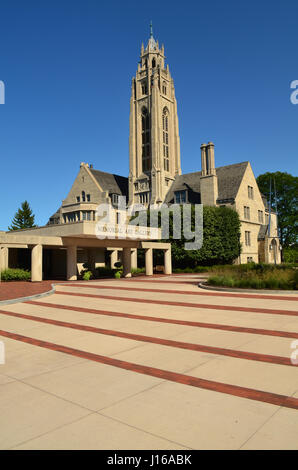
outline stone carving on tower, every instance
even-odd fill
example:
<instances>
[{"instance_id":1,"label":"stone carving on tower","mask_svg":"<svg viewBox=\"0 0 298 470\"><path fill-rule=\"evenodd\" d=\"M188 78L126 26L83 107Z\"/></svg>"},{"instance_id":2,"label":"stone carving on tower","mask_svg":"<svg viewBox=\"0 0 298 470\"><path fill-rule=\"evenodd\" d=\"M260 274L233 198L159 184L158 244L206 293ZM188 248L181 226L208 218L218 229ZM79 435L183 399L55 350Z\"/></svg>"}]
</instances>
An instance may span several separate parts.
<instances>
[{"instance_id":1,"label":"stone carving on tower","mask_svg":"<svg viewBox=\"0 0 298 470\"><path fill-rule=\"evenodd\" d=\"M129 160L130 167L129 178L129 204L158 204L162 203L176 176L181 174L180 153L180 143L177 110L177 104L175 96L174 83L169 70L169 66L165 67L164 45L160 49L158 42L154 39L151 25L150 37L146 49L142 43L140 60L136 74L132 81L130 109Z\"/></svg>"}]
</instances>

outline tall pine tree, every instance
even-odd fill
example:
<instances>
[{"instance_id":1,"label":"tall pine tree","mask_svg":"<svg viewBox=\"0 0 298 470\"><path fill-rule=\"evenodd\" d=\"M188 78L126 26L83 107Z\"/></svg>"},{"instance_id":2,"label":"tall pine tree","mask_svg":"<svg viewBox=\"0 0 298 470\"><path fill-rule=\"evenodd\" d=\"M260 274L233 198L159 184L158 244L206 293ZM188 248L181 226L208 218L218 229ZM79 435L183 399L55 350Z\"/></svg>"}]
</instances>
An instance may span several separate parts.
<instances>
[{"instance_id":1,"label":"tall pine tree","mask_svg":"<svg viewBox=\"0 0 298 470\"><path fill-rule=\"evenodd\" d=\"M25 201L21 204L21 208L19 208L14 217L12 221L12 223L10 227L8 227L8 230L11 231L29 228L36 227L35 223L35 217L27 201Z\"/></svg>"}]
</instances>

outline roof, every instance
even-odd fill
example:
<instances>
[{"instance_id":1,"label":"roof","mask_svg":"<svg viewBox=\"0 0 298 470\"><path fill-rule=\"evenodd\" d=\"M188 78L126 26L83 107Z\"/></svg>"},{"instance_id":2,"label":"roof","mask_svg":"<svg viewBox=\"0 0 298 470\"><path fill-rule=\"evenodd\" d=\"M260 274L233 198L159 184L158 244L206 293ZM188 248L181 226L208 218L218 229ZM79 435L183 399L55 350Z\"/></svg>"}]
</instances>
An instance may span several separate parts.
<instances>
[{"instance_id":1,"label":"roof","mask_svg":"<svg viewBox=\"0 0 298 470\"><path fill-rule=\"evenodd\" d=\"M218 200L226 200L235 199L246 169L248 165L248 161L245 162L229 165L216 168L216 174L218 178ZM191 190L194 193L200 193L200 183L201 171L184 174L177 176L170 189L166 197L166 202L171 202L174 198L174 192L185 189Z\"/></svg>"},{"instance_id":2,"label":"roof","mask_svg":"<svg viewBox=\"0 0 298 470\"><path fill-rule=\"evenodd\" d=\"M103 191L107 191L110 194L116 194L121 195L128 196L128 178L121 176L96 170L91 168L90 171L96 180L99 184Z\"/></svg>"},{"instance_id":3,"label":"roof","mask_svg":"<svg viewBox=\"0 0 298 470\"><path fill-rule=\"evenodd\" d=\"M60 211L61 207L51 216L50 215L49 221L50 219L59 218L60 216Z\"/></svg>"},{"instance_id":4,"label":"roof","mask_svg":"<svg viewBox=\"0 0 298 470\"><path fill-rule=\"evenodd\" d=\"M216 173L218 177L218 200L235 199L237 194L245 172L247 168L249 162L245 162L239 163L216 168Z\"/></svg>"},{"instance_id":5,"label":"roof","mask_svg":"<svg viewBox=\"0 0 298 470\"><path fill-rule=\"evenodd\" d=\"M186 174L178 175L175 179L170 188L166 196L165 201L167 203L171 202L174 198L174 192L187 189L194 193L200 193L200 183L201 171L197 172L191 173Z\"/></svg>"},{"instance_id":6,"label":"roof","mask_svg":"<svg viewBox=\"0 0 298 470\"><path fill-rule=\"evenodd\" d=\"M267 199L265 195L261 193L261 196L266 210L269 210L269 207Z\"/></svg>"},{"instance_id":7,"label":"roof","mask_svg":"<svg viewBox=\"0 0 298 470\"><path fill-rule=\"evenodd\" d=\"M258 236L258 240L264 240L267 232L268 226L269 225L261 225L259 231Z\"/></svg>"}]
</instances>

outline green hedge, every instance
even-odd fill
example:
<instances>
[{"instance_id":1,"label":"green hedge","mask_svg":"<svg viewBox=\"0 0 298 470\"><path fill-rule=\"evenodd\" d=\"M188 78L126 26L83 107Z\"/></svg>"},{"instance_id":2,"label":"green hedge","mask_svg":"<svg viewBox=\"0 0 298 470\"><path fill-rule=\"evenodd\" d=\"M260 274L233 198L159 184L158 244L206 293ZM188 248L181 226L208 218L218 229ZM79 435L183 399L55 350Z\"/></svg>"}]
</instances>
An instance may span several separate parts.
<instances>
[{"instance_id":1,"label":"green hedge","mask_svg":"<svg viewBox=\"0 0 298 470\"><path fill-rule=\"evenodd\" d=\"M21 269L14 269L10 268L3 270L1 273L1 280L4 281L29 281L31 278L31 273L32 272Z\"/></svg>"},{"instance_id":2,"label":"green hedge","mask_svg":"<svg viewBox=\"0 0 298 470\"><path fill-rule=\"evenodd\" d=\"M233 272L237 273L254 272L254 271L258 273L263 272L268 272L276 270L285 271L283 270L292 269L298 266L296 264L284 263L279 265L265 264L248 263L239 265L234 264L226 265L202 266L191 267L181 268L174 268L173 271L175 273L202 273L206 272L217 273L228 273Z\"/></svg>"}]
</instances>

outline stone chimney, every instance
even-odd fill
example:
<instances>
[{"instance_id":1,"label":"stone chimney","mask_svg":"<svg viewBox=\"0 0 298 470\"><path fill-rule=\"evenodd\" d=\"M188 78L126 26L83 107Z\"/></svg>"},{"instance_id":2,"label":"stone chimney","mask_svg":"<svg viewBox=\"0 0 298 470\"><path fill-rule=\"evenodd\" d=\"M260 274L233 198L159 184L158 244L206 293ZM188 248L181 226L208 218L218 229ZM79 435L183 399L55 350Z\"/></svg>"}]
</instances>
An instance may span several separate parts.
<instances>
[{"instance_id":1,"label":"stone chimney","mask_svg":"<svg viewBox=\"0 0 298 470\"><path fill-rule=\"evenodd\" d=\"M212 142L208 142L208 144L201 144L201 176L200 180L201 200L202 204L208 206L215 206L218 196L218 184L216 172L215 168L214 145Z\"/></svg>"}]
</instances>

